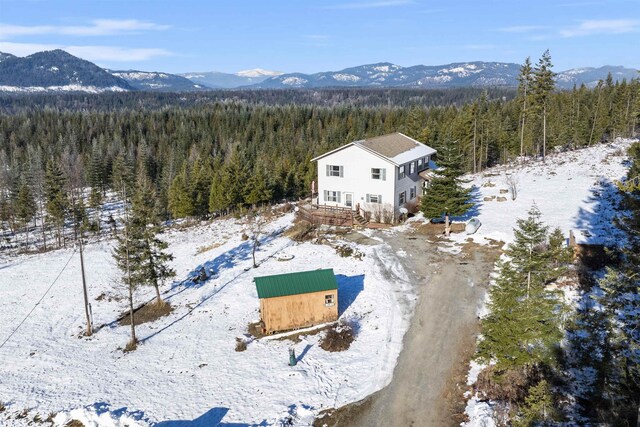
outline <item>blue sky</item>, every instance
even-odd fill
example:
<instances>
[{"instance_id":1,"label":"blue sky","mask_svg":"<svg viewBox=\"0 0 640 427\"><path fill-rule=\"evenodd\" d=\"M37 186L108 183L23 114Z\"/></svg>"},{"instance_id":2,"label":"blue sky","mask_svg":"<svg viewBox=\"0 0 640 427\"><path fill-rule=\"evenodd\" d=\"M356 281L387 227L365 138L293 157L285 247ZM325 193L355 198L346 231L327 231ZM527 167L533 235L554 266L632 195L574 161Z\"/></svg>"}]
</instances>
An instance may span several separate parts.
<instances>
[{"instance_id":1,"label":"blue sky","mask_svg":"<svg viewBox=\"0 0 640 427\"><path fill-rule=\"evenodd\" d=\"M170 72L213 71L234 72L258 67L287 72L311 72L337 70L350 66L386 61L405 66L420 64L433 65L476 60L513 62L520 63L529 55L534 63L546 48L550 49L556 71L583 66L619 65L640 68L640 0L536 0L526 2L501 0L474 1L380 0L313 1L241 0L218 1L172 0L0 0L0 50L22 56L41 50L59 48L108 68L154 70Z\"/></svg>"}]
</instances>

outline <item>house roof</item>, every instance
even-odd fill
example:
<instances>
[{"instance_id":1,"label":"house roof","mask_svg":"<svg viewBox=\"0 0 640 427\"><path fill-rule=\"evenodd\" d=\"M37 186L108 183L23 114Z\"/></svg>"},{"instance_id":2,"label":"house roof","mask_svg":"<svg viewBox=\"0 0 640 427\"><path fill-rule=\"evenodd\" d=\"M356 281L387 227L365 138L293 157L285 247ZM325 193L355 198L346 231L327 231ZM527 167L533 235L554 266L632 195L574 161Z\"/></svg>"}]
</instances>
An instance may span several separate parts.
<instances>
[{"instance_id":1,"label":"house roof","mask_svg":"<svg viewBox=\"0 0 640 427\"><path fill-rule=\"evenodd\" d=\"M259 299L325 291L337 289L337 282L334 274L333 269L324 269L320 270L315 270L267 276L257 277L254 278Z\"/></svg>"},{"instance_id":2,"label":"house roof","mask_svg":"<svg viewBox=\"0 0 640 427\"><path fill-rule=\"evenodd\" d=\"M387 160L397 166L419 158L434 154L436 150L401 133L394 133L356 141L350 143L312 159L314 161L353 145L361 148Z\"/></svg>"}]
</instances>

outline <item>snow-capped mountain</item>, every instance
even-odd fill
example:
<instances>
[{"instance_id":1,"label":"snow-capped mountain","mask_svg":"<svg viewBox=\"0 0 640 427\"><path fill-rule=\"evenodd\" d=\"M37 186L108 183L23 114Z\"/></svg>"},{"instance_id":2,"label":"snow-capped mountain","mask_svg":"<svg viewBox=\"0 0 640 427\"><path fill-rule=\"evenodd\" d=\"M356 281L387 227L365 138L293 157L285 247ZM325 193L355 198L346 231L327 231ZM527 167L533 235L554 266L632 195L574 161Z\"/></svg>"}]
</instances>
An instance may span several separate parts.
<instances>
[{"instance_id":1,"label":"snow-capped mountain","mask_svg":"<svg viewBox=\"0 0 640 427\"><path fill-rule=\"evenodd\" d=\"M629 80L640 77L637 70L632 69L619 66L604 66L597 68L590 67L573 69L558 73L556 76L556 82L559 87L566 88L571 88L574 84L577 86L584 84L589 87L595 87L600 80L605 80L610 72L614 81L620 81L624 79Z\"/></svg>"},{"instance_id":2,"label":"snow-capped mountain","mask_svg":"<svg viewBox=\"0 0 640 427\"><path fill-rule=\"evenodd\" d=\"M74 92L78 91L96 93L112 91L128 91L134 89L124 79L110 74L105 70L90 62L76 57L61 50L39 52L22 58L7 54L0 54L0 92L25 92L29 93L52 92Z\"/></svg>"},{"instance_id":3,"label":"snow-capped mountain","mask_svg":"<svg viewBox=\"0 0 640 427\"><path fill-rule=\"evenodd\" d=\"M478 61L434 66L419 65L406 67L384 62L348 68L339 71L321 72L312 74L290 73L269 78L251 87L256 88L307 88L330 87L407 87L438 88L465 87L483 87L496 86L515 87L518 83L517 78L521 66L515 63L485 62ZM572 87L574 83L578 85L584 84L592 86L599 80L604 80L610 71L614 80L630 79L639 77L637 71L629 68L605 66L598 68L586 68L559 72L556 79L558 88L567 89Z\"/></svg>"},{"instance_id":4,"label":"snow-capped mountain","mask_svg":"<svg viewBox=\"0 0 640 427\"><path fill-rule=\"evenodd\" d=\"M277 76L283 74L283 72L266 70L259 68L255 68L255 69L239 71L240 72L234 73L238 76L243 77L255 78L266 77L272 77Z\"/></svg>"},{"instance_id":5,"label":"snow-capped mountain","mask_svg":"<svg viewBox=\"0 0 640 427\"><path fill-rule=\"evenodd\" d=\"M248 86L260 83L269 78L284 74L277 71L272 71L256 68L256 69L241 71L234 74L213 71L209 72L195 72L179 74L179 75L188 79L197 84L204 85L213 88L235 88L244 86Z\"/></svg>"},{"instance_id":6,"label":"snow-capped mountain","mask_svg":"<svg viewBox=\"0 0 640 427\"><path fill-rule=\"evenodd\" d=\"M131 86L137 90L149 91L180 92L209 90L209 88L203 85L195 83L188 79L178 75L160 72L149 72L133 70L119 71L107 70L113 75L127 81Z\"/></svg>"}]
</instances>

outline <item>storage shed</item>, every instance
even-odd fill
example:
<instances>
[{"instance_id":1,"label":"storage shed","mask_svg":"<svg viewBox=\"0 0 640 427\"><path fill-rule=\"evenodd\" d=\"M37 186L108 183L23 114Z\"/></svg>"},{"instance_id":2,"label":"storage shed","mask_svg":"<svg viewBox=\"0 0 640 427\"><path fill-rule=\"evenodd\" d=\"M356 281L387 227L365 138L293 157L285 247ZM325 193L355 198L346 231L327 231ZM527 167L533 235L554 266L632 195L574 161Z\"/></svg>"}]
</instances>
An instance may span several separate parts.
<instances>
[{"instance_id":1,"label":"storage shed","mask_svg":"<svg viewBox=\"0 0 640 427\"><path fill-rule=\"evenodd\" d=\"M338 301L337 282L332 268L317 270L258 277L254 279L260 303L260 309L263 333L270 333L306 327L338 320Z\"/></svg>"}]
</instances>

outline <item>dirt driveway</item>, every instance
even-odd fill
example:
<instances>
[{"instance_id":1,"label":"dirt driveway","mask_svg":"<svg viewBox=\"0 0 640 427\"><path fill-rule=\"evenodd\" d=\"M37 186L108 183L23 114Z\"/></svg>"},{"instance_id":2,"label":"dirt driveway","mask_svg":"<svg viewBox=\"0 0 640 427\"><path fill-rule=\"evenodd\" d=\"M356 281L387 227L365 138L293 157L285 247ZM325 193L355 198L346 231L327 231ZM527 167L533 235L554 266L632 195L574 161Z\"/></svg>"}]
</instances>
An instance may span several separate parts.
<instances>
[{"instance_id":1,"label":"dirt driveway","mask_svg":"<svg viewBox=\"0 0 640 427\"><path fill-rule=\"evenodd\" d=\"M464 246L462 252L456 255L440 251L437 244L426 240L427 236L414 232L403 232L390 235L379 234L396 251L403 250L408 255L401 259L408 274L413 277L418 287L419 298L410 327L404 338L404 347L398 359L392 381L388 386L361 401L340 408L330 416L316 421L316 425L343 426L438 426L459 425L460 418L455 415L461 408L455 405L460 393L456 383L463 382L467 362L473 351L478 328L477 310L484 297L490 274L500 252L498 248L471 244Z\"/></svg>"}]
</instances>

